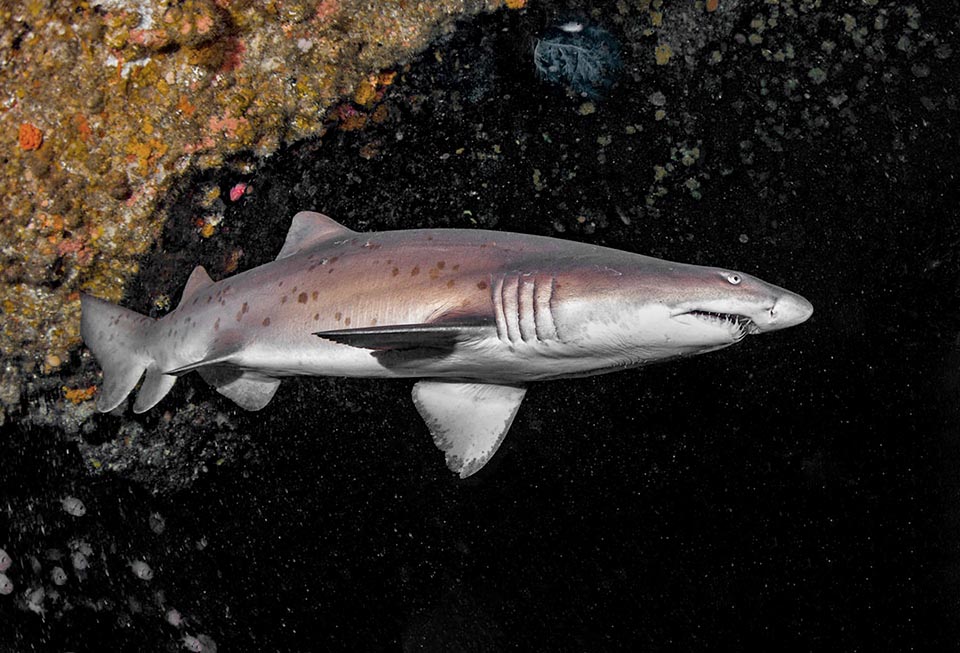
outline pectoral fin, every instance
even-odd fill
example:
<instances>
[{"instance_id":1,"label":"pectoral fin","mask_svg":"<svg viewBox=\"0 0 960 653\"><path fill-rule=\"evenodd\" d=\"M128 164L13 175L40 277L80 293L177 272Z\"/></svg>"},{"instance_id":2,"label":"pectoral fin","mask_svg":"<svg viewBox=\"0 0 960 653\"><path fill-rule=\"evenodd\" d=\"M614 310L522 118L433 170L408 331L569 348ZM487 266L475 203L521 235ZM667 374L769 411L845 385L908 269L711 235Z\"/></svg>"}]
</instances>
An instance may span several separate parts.
<instances>
[{"instance_id":1,"label":"pectoral fin","mask_svg":"<svg viewBox=\"0 0 960 653\"><path fill-rule=\"evenodd\" d=\"M512 424L526 391L525 387L477 383L465 383L438 381L418 381L413 388L413 401L431 432L435 443L445 454L447 467L464 479L480 470L495 453Z\"/></svg>"},{"instance_id":2,"label":"pectoral fin","mask_svg":"<svg viewBox=\"0 0 960 653\"><path fill-rule=\"evenodd\" d=\"M410 325L392 325L376 327L333 330L317 332L313 335L342 344L378 351L414 349L436 349L445 350L452 349L459 343L473 339L483 337L484 331L490 329L489 325L475 324L412 324Z\"/></svg>"}]
</instances>

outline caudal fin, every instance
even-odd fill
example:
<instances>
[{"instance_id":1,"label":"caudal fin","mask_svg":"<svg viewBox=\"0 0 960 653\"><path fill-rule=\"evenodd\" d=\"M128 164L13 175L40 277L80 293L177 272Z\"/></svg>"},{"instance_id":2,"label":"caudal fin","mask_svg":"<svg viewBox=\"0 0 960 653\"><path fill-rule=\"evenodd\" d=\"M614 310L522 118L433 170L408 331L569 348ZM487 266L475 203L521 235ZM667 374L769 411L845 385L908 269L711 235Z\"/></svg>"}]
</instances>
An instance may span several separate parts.
<instances>
[{"instance_id":1,"label":"caudal fin","mask_svg":"<svg viewBox=\"0 0 960 653\"><path fill-rule=\"evenodd\" d=\"M162 373L154 367L154 362L144 343L154 319L89 295L81 294L81 338L92 352L103 370L104 382L97 403L98 411L107 412L118 406L134 388L146 370L147 377L138 395L134 408L136 412L144 412L161 400L172 387L177 378Z\"/></svg>"}]
</instances>

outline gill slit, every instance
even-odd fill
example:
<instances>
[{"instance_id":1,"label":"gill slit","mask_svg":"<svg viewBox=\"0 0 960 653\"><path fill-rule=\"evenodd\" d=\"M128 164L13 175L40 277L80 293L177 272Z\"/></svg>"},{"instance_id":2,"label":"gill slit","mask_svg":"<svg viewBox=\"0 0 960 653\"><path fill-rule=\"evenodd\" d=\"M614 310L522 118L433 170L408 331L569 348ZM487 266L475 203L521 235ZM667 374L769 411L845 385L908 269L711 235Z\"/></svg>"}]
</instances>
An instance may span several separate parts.
<instances>
[{"instance_id":1,"label":"gill slit","mask_svg":"<svg viewBox=\"0 0 960 653\"><path fill-rule=\"evenodd\" d=\"M507 344L534 343L545 343L558 338L553 311L553 302L556 285L556 278L530 273L524 274L517 272L501 275L491 275L490 288L498 339Z\"/></svg>"}]
</instances>

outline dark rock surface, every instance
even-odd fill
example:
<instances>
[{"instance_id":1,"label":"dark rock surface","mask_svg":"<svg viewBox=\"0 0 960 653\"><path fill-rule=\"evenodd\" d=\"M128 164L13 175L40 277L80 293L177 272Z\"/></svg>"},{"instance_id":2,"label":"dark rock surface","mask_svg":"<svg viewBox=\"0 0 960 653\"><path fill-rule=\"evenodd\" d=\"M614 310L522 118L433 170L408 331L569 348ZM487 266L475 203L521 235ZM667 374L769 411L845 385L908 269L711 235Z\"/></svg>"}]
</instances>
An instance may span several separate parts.
<instances>
[{"instance_id":1,"label":"dark rock surface","mask_svg":"<svg viewBox=\"0 0 960 653\"><path fill-rule=\"evenodd\" d=\"M735 267L802 293L817 307L810 323L708 356L616 375L542 384L531 389L504 447L480 474L461 482L446 470L409 398L408 382L307 379L287 381L262 413L244 414L190 374L147 415L96 415L62 401L59 384L26 389L0 443L0 546L12 556L13 594L0 597L0 650L177 650L186 634L210 636L221 650L829 650L945 650L957 642L960 583L960 450L958 141L957 14L944 3L851 2L825 9L812 2L722 3L714 13L695 2L562 8L542 5L467 22L398 76L382 99L380 118L355 131L331 130L319 141L297 143L256 166L244 160L182 180L167 201L170 220L124 304L145 314L177 296L194 265L203 263L216 279L273 259L296 210L317 209L358 230L424 227L483 227L577 239L687 262ZM607 29L622 44L622 77L603 99L577 97L536 77L531 56L538 35L571 15ZM201 238L193 223L213 185L224 199L239 182L250 186L240 200L225 203L217 237ZM64 370L65 385L96 383L96 364L79 352ZM61 507L66 496L82 499L87 514L75 518ZM86 545L90 569L76 572L71 558ZM150 564L152 580L131 573L137 560ZM50 581L55 564L68 571L65 586ZM167 609L179 610L187 625L168 624Z\"/></svg>"}]
</instances>

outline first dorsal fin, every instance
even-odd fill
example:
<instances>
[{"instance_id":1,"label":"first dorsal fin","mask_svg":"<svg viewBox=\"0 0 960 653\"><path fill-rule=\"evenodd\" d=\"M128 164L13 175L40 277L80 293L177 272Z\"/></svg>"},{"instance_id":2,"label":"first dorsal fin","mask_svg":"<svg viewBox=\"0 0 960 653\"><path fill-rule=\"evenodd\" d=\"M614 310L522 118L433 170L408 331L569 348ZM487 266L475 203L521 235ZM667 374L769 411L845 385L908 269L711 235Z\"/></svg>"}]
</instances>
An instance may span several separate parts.
<instances>
[{"instance_id":1,"label":"first dorsal fin","mask_svg":"<svg viewBox=\"0 0 960 653\"><path fill-rule=\"evenodd\" d=\"M210 277L203 266L198 265L193 270L183 290L179 306L183 306L187 299L191 298L199 291L215 283Z\"/></svg>"},{"instance_id":2,"label":"first dorsal fin","mask_svg":"<svg viewBox=\"0 0 960 653\"><path fill-rule=\"evenodd\" d=\"M356 233L323 214L309 211L301 211L294 216L283 246L277 257L279 259L288 257L312 246L335 237L346 237Z\"/></svg>"}]
</instances>

